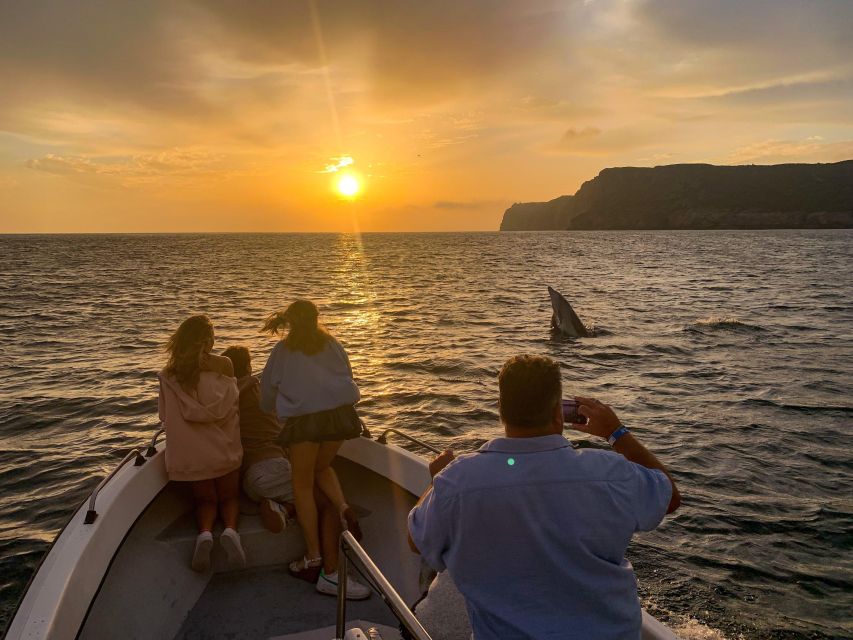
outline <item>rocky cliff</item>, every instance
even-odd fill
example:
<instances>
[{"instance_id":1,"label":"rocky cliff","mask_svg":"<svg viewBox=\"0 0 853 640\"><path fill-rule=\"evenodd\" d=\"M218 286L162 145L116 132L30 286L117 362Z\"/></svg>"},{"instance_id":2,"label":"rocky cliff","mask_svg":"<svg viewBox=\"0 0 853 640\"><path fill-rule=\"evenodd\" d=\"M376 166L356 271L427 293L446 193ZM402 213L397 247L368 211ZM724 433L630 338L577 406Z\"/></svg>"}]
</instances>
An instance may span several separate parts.
<instances>
[{"instance_id":1,"label":"rocky cliff","mask_svg":"<svg viewBox=\"0 0 853 640\"><path fill-rule=\"evenodd\" d=\"M802 164L726 166L699 164L670 165L651 168L611 168L602 170L597 177L584 183L574 196L563 196L547 202L514 204L504 214L501 230L592 229L747 229L770 228L853 228L853 160L829 164Z\"/></svg>"}]
</instances>

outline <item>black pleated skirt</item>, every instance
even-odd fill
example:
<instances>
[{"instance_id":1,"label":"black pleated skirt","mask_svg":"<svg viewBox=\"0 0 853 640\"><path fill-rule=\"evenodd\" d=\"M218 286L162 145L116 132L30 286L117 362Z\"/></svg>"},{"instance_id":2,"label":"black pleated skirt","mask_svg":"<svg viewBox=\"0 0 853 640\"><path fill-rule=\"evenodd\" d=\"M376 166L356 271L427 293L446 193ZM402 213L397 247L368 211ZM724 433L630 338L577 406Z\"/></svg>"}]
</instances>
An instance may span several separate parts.
<instances>
[{"instance_id":1,"label":"black pleated skirt","mask_svg":"<svg viewBox=\"0 0 853 640\"><path fill-rule=\"evenodd\" d=\"M309 414L287 418L278 439L279 443L284 446L301 442L320 442L345 440L358 437L361 432L361 423L354 405L345 405L336 408Z\"/></svg>"}]
</instances>

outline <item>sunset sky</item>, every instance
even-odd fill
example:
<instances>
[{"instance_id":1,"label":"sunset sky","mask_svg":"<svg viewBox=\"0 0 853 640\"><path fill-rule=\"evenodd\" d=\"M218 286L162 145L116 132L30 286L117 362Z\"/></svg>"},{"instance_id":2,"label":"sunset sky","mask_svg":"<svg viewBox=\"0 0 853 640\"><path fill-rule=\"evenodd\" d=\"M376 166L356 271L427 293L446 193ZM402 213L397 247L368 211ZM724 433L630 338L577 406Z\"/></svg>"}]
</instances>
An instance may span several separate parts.
<instances>
[{"instance_id":1,"label":"sunset sky","mask_svg":"<svg viewBox=\"0 0 853 640\"><path fill-rule=\"evenodd\" d=\"M725 164L836 161L853 157L853 0L565 0L275 1L177 0L124 2L0 0L0 232L494 230L512 202L550 199L573 191L604 167L699 162ZM346 199L331 188L340 172L352 172L362 190Z\"/></svg>"}]
</instances>

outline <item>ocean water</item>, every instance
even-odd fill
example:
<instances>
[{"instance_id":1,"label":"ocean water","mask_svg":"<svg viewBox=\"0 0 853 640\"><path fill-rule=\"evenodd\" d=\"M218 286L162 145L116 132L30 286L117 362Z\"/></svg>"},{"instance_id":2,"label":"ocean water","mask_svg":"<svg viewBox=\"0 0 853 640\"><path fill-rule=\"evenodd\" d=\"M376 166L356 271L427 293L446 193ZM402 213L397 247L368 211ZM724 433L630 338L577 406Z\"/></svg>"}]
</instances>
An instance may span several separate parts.
<instances>
[{"instance_id":1,"label":"ocean water","mask_svg":"<svg viewBox=\"0 0 853 640\"><path fill-rule=\"evenodd\" d=\"M645 607L689 638L853 638L853 231L762 231L758 232L620 232L471 234L0 236L0 510L0 628L5 623L35 566L64 522L124 451L146 439L156 426L156 371L164 365L163 343L186 315L204 311L215 323L218 350L235 343L249 346L260 369L274 342L257 331L266 315L300 296L315 299L328 326L347 348L364 398L360 408L368 426L402 428L434 444L466 452L499 434L496 375L504 359L516 353L548 354L563 365L565 395L593 395L614 406L622 419L674 472L684 497L683 507L656 531L636 537L629 550ZM554 338L549 331L548 284L563 292L597 336L580 340Z\"/></svg>"}]
</instances>

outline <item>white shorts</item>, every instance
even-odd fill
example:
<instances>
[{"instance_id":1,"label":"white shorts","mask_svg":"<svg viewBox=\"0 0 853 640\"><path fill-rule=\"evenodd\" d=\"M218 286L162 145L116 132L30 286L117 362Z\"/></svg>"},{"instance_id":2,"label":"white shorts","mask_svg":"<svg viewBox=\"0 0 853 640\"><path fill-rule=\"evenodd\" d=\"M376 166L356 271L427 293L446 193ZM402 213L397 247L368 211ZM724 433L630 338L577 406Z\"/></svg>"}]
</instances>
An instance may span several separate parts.
<instances>
[{"instance_id":1,"label":"white shorts","mask_svg":"<svg viewBox=\"0 0 853 640\"><path fill-rule=\"evenodd\" d=\"M293 502L294 498L292 481L291 466L288 460L282 457L277 457L259 461L251 465L246 471L243 477L243 488L245 492L253 501L257 502L264 498L272 499L277 502Z\"/></svg>"}]
</instances>

